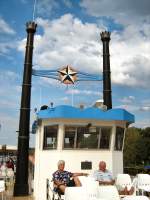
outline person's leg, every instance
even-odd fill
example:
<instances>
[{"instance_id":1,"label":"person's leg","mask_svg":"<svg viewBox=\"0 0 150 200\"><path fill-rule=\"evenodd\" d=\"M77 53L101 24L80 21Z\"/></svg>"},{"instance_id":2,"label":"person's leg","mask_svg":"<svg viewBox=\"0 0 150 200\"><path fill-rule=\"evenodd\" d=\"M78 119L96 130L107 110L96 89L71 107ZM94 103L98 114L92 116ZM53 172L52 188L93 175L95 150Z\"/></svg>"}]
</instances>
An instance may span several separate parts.
<instances>
[{"instance_id":1,"label":"person's leg","mask_svg":"<svg viewBox=\"0 0 150 200\"><path fill-rule=\"evenodd\" d=\"M75 186L79 187L80 185L81 187L81 183L78 177L74 177L73 179L75 183Z\"/></svg>"},{"instance_id":2,"label":"person's leg","mask_svg":"<svg viewBox=\"0 0 150 200\"><path fill-rule=\"evenodd\" d=\"M134 187L132 186L130 190L128 192L129 195L132 195L134 192Z\"/></svg>"},{"instance_id":3,"label":"person's leg","mask_svg":"<svg viewBox=\"0 0 150 200\"><path fill-rule=\"evenodd\" d=\"M119 191L119 195L124 195L124 191Z\"/></svg>"},{"instance_id":4,"label":"person's leg","mask_svg":"<svg viewBox=\"0 0 150 200\"><path fill-rule=\"evenodd\" d=\"M128 195L128 190L126 186L121 192L121 195Z\"/></svg>"},{"instance_id":5,"label":"person's leg","mask_svg":"<svg viewBox=\"0 0 150 200\"><path fill-rule=\"evenodd\" d=\"M59 190L64 193L65 191L66 186L65 185L61 185L57 188L61 189Z\"/></svg>"}]
</instances>

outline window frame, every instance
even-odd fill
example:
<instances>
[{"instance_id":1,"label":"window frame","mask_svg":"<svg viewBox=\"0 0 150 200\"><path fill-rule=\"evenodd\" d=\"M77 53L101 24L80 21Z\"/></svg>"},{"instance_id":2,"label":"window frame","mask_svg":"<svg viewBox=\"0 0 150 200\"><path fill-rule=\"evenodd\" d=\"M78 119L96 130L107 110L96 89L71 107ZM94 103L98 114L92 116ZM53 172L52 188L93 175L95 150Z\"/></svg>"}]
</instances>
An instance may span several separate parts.
<instances>
[{"instance_id":1,"label":"window frame","mask_svg":"<svg viewBox=\"0 0 150 200\"><path fill-rule=\"evenodd\" d=\"M68 126L64 126L64 131L63 138L63 142L62 149L67 150L72 150L76 149L77 133L77 130L76 126L72 126L66 125ZM67 148L63 147L65 146L65 128L67 127L72 128L76 128L75 131L74 143L73 148Z\"/></svg>"},{"instance_id":2,"label":"window frame","mask_svg":"<svg viewBox=\"0 0 150 200\"><path fill-rule=\"evenodd\" d=\"M58 146L58 135L59 125L58 124L54 124L52 125L45 125L43 128L43 150L56 150ZM45 144L47 144L46 139L49 137L46 137L45 129L48 127L57 127L56 137L57 135L56 140L56 147L54 148L49 147Z\"/></svg>"},{"instance_id":3,"label":"window frame","mask_svg":"<svg viewBox=\"0 0 150 200\"><path fill-rule=\"evenodd\" d=\"M105 150L103 151L108 150L106 151L110 150L111 146L112 134L113 127L111 126L95 126L97 130L98 127L98 138L97 147L95 148L77 148L77 140L78 134L77 136L78 132L78 128L86 128L85 126L81 125L64 125L64 130L63 143L63 148L61 149L66 150L103 150L101 151ZM75 131L74 144L73 148L66 148L64 147L65 145L65 131L66 127L70 127L75 128ZM100 141L102 133L102 128L108 128L110 129L109 142L109 148L100 148Z\"/></svg>"},{"instance_id":4,"label":"window frame","mask_svg":"<svg viewBox=\"0 0 150 200\"><path fill-rule=\"evenodd\" d=\"M119 152L123 151L124 142L125 134L125 127L120 126L116 126L115 138L114 145L114 151L119 151ZM121 149L117 149L116 146L117 130L117 128L119 128L123 129L123 133L122 144Z\"/></svg>"},{"instance_id":5,"label":"window frame","mask_svg":"<svg viewBox=\"0 0 150 200\"><path fill-rule=\"evenodd\" d=\"M111 145L112 133L112 126L101 126L100 129L100 134L99 147L100 150L110 150ZM101 139L102 133L102 129L103 129L106 128L110 129L109 136L109 147L107 148L100 148Z\"/></svg>"},{"instance_id":6,"label":"window frame","mask_svg":"<svg viewBox=\"0 0 150 200\"><path fill-rule=\"evenodd\" d=\"M85 147L81 148L77 148L75 149L84 150L97 150L98 148L98 140L97 143L97 148L91 148ZM85 132L82 134L86 134L86 128L88 127L82 126L84 129ZM90 134L91 135L95 133L89 133L91 132L87 133L88 134ZM96 129L100 127L95 126L93 126L97 128ZM77 131L77 138L78 136L78 129ZM78 126L77 129L81 127L81 126ZM99 132L98 130L98 135L99 136ZM98 139L97 140L100 138L98 137ZM96 132L97 132L97 131L96 130ZM76 142L76 144L77 144L77 143Z\"/></svg>"}]
</instances>

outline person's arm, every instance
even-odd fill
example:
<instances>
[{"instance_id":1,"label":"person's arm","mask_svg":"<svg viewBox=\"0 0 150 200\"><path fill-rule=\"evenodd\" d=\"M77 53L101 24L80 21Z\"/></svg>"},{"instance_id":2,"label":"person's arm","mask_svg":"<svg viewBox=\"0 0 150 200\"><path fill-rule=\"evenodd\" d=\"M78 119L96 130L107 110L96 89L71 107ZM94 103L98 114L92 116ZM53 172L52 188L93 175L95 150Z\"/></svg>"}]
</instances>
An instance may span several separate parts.
<instances>
[{"instance_id":1,"label":"person's arm","mask_svg":"<svg viewBox=\"0 0 150 200\"><path fill-rule=\"evenodd\" d=\"M65 185L66 184L62 181L54 180L54 184L58 187L61 185Z\"/></svg>"},{"instance_id":2,"label":"person's arm","mask_svg":"<svg viewBox=\"0 0 150 200\"><path fill-rule=\"evenodd\" d=\"M73 177L80 176L88 176L88 173L73 173L72 175Z\"/></svg>"}]
</instances>

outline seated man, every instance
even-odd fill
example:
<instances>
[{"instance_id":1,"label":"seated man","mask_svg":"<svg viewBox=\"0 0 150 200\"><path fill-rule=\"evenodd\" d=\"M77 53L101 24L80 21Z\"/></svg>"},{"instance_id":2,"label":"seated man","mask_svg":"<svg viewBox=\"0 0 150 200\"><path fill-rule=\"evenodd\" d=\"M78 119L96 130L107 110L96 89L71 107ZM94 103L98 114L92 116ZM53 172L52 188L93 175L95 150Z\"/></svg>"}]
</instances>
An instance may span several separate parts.
<instances>
[{"instance_id":1,"label":"seated man","mask_svg":"<svg viewBox=\"0 0 150 200\"><path fill-rule=\"evenodd\" d=\"M100 161L99 164L99 170L96 170L93 175L95 179L95 180L99 182L99 185L114 185L115 183L115 181L113 177L111 172L110 171L106 169L106 163L104 161ZM123 188L117 187L118 190L120 195L132 195L134 191L134 187L130 187L132 188L128 190L128 188L127 187Z\"/></svg>"},{"instance_id":2,"label":"seated man","mask_svg":"<svg viewBox=\"0 0 150 200\"><path fill-rule=\"evenodd\" d=\"M79 180L77 176L86 176L89 174L83 173L75 173L69 172L64 170L65 165L65 161L61 160L59 160L58 163L58 170L53 173L53 179L55 188L59 189L63 194L64 192L66 187L69 186L67 187L77 186L81 186L80 180Z\"/></svg>"},{"instance_id":3,"label":"seated man","mask_svg":"<svg viewBox=\"0 0 150 200\"><path fill-rule=\"evenodd\" d=\"M93 176L95 179L95 180L99 182L99 185L113 185L115 183L115 179L114 181L112 174L109 170L106 169L106 163L104 161L100 161L99 164L99 169L94 172Z\"/></svg>"}]
</instances>

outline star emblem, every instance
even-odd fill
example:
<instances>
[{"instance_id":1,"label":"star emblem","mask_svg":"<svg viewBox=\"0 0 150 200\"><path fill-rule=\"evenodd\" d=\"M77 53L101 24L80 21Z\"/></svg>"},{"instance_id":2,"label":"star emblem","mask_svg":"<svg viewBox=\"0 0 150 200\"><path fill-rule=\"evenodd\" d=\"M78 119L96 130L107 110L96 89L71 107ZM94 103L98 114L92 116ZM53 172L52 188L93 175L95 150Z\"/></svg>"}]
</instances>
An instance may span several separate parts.
<instances>
[{"instance_id":1,"label":"star emblem","mask_svg":"<svg viewBox=\"0 0 150 200\"><path fill-rule=\"evenodd\" d=\"M60 78L61 82L63 82L65 84L74 84L74 83L77 79L77 73L78 72L74 71L74 69L67 65L67 66L63 68L60 70L58 70L58 71Z\"/></svg>"}]
</instances>

